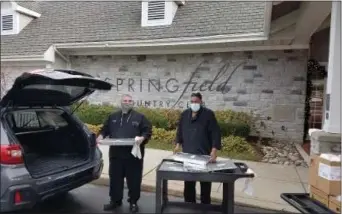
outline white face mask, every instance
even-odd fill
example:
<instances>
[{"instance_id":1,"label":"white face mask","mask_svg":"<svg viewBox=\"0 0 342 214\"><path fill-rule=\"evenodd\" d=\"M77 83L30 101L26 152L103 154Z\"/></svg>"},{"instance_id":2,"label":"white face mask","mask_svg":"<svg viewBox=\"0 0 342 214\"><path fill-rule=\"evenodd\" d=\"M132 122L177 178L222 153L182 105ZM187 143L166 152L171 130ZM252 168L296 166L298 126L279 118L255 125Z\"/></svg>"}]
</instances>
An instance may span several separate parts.
<instances>
[{"instance_id":1,"label":"white face mask","mask_svg":"<svg viewBox=\"0 0 342 214\"><path fill-rule=\"evenodd\" d=\"M192 103L191 102L190 107L193 112L197 112L200 108L200 104L196 103Z\"/></svg>"}]
</instances>

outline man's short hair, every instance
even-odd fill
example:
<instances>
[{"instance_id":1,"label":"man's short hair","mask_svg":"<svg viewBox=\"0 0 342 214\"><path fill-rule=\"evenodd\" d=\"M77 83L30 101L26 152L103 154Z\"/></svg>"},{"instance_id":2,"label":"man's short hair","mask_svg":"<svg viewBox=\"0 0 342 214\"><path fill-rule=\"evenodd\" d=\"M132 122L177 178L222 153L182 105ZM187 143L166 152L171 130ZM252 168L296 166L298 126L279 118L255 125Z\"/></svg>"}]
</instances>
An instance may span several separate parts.
<instances>
[{"instance_id":1,"label":"man's short hair","mask_svg":"<svg viewBox=\"0 0 342 214\"><path fill-rule=\"evenodd\" d=\"M202 99L202 97L201 93L197 92L196 93L192 93L191 96L192 97L196 97L200 99L201 101Z\"/></svg>"},{"instance_id":2,"label":"man's short hair","mask_svg":"<svg viewBox=\"0 0 342 214\"><path fill-rule=\"evenodd\" d=\"M121 100L122 100L126 97L128 97L132 99L132 96L128 94L124 94L121 96Z\"/></svg>"}]
</instances>

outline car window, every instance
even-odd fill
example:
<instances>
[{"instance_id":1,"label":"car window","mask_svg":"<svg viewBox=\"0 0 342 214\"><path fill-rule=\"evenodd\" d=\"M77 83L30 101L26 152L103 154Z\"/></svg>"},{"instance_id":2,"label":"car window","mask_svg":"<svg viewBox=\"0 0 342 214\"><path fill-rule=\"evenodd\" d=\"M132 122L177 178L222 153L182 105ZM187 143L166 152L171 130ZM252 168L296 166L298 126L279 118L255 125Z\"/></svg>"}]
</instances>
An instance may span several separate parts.
<instances>
[{"instance_id":1,"label":"car window","mask_svg":"<svg viewBox=\"0 0 342 214\"><path fill-rule=\"evenodd\" d=\"M75 97L79 96L84 93L85 88L84 87L74 86L55 85L35 84L31 84L33 85L28 85L23 88L26 89L47 89L49 90L61 92L69 94L71 97Z\"/></svg>"},{"instance_id":2,"label":"car window","mask_svg":"<svg viewBox=\"0 0 342 214\"><path fill-rule=\"evenodd\" d=\"M37 115L35 111L18 111L12 113L14 122L16 127L19 128L39 128L40 126L39 121Z\"/></svg>"},{"instance_id":3,"label":"car window","mask_svg":"<svg viewBox=\"0 0 342 214\"><path fill-rule=\"evenodd\" d=\"M37 112L39 120L40 120L41 124L42 127L46 126L63 127L68 125L68 123L63 117L61 114L62 114L62 112L52 111L48 111L46 112Z\"/></svg>"},{"instance_id":4,"label":"car window","mask_svg":"<svg viewBox=\"0 0 342 214\"><path fill-rule=\"evenodd\" d=\"M11 127L22 128L41 128L49 126L50 127L63 127L68 125L68 122L64 119L62 115L63 111L18 111L12 113L13 119L8 118L8 121Z\"/></svg>"}]
</instances>

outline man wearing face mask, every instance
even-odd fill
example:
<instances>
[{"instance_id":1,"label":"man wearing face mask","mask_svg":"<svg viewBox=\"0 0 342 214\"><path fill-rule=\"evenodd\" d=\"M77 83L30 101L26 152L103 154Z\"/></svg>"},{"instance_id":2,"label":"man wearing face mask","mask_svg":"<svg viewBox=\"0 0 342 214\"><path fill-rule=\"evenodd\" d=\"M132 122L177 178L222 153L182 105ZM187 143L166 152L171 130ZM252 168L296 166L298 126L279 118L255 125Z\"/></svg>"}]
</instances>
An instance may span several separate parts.
<instances>
[{"instance_id":1,"label":"man wearing face mask","mask_svg":"<svg viewBox=\"0 0 342 214\"><path fill-rule=\"evenodd\" d=\"M122 205L124 182L124 178L126 178L130 207L131 212L137 212L138 208L137 203L140 197L141 186L143 167L144 148L152 134L152 128L151 123L147 120L145 116L133 110L133 101L131 95L123 95L121 101L121 110L118 111L111 114L104 124L97 139L98 141L106 137L113 138L135 138L136 144L140 145L142 159L133 156L131 152L133 147L131 146L110 146L109 153L109 159L110 167L109 165L110 188L109 194L110 198L110 203L103 206L105 211L113 210Z\"/></svg>"},{"instance_id":2,"label":"man wearing face mask","mask_svg":"<svg viewBox=\"0 0 342 214\"><path fill-rule=\"evenodd\" d=\"M193 93L191 96L191 101L190 108L182 112L178 125L176 140L176 145L174 152L180 151L181 147L183 152L192 154L209 155L211 156L211 162L216 162L217 150L221 150L221 133L214 112L211 110L202 106L202 95L199 93ZM184 184L184 198L185 202L196 203L196 182L186 181ZM211 191L211 182L200 182L201 190L201 204L211 204L211 199L210 193Z\"/></svg>"}]
</instances>

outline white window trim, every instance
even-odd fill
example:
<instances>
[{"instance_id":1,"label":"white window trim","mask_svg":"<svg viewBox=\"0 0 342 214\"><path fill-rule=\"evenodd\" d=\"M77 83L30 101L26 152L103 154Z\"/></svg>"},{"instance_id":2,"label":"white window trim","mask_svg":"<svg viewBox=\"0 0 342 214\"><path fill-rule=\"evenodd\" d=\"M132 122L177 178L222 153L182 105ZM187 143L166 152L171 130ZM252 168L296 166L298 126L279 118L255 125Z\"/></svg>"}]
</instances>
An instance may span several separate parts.
<instances>
[{"instance_id":1,"label":"white window trim","mask_svg":"<svg viewBox=\"0 0 342 214\"><path fill-rule=\"evenodd\" d=\"M164 19L160 20L148 20L148 2L150 1L142 1L141 14L141 26L145 27L160 26L167 25L171 25L176 11L175 12L175 7L178 7L176 3L173 1L164 1L165 5Z\"/></svg>"},{"instance_id":2,"label":"white window trim","mask_svg":"<svg viewBox=\"0 0 342 214\"><path fill-rule=\"evenodd\" d=\"M1 10L1 20L0 18L1 24L0 22L1 35L9 35L18 34L19 30L19 17L18 13L13 10L9 9L5 10ZM13 29L11 30L7 30L3 31L2 28L2 16L6 16L7 15L13 15Z\"/></svg>"}]
</instances>

